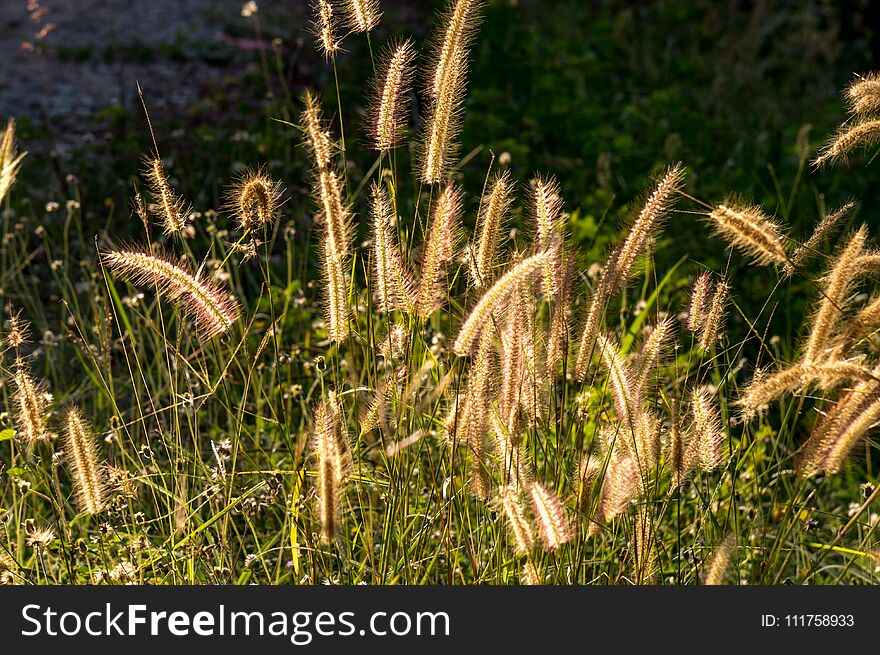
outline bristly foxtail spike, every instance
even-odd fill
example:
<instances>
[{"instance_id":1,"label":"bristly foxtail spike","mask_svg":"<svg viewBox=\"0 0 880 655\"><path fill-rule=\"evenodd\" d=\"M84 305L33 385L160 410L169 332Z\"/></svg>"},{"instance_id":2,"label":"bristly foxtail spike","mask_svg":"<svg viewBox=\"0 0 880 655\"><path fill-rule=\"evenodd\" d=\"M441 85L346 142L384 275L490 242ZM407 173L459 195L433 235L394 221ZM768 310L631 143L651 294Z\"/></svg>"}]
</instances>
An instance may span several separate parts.
<instances>
[{"instance_id":1,"label":"bristly foxtail spike","mask_svg":"<svg viewBox=\"0 0 880 655\"><path fill-rule=\"evenodd\" d=\"M203 336L208 338L228 332L240 317L240 310L219 284L201 279L182 266L172 262L169 257L150 253L148 249L125 248L101 253L102 263L119 275L136 285L151 285L173 302L177 302L183 312L196 322Z\"/></svg>"},{"instance_id":2,"label":"bristly foxtail spike","mask_svg":"<svg viewBox=\"0 0 880 655\"><path fill-rule=\"evenodd\" d=\"M416 54L415 46L411 40L404 40L390 50L384 55L379 74L373 84L373 99L370 106L371 146L381 152L387 152L396 147L403 137L405 132L410 89L413 75L413 64Z\"/></svg>"},{"instance_id":3,"label":"bristly foxtail spike","mask_svg":"<svg viewBox=\"0 0 880 655\"><path fill-rule=\"evenodd\" d=\"M483 0L450 0L444 21L444 29L434 56L435 63L428 90L432 104L429 109L422 149L421 180L426 184L435 184L443 181L457 152L456 140L461 128L461 115L466 91L469 48L479 21Z\"/></svg>"},{"instance_id":4,"label":"bristly foxtail spike","mask_svg":"<svg viewBox=\"0 0 880 655\"><path fill-rule=\"evenodd\" d=\"M103 476L103 466L98 454L96 442L90 426L83 413L78 408L73 408L68 411L66 421L66 451L73 470L73 477L79 503L83 510L93 515L101 512L105 506L105 493L106 485Z\"/></svg>"}]
</instances>

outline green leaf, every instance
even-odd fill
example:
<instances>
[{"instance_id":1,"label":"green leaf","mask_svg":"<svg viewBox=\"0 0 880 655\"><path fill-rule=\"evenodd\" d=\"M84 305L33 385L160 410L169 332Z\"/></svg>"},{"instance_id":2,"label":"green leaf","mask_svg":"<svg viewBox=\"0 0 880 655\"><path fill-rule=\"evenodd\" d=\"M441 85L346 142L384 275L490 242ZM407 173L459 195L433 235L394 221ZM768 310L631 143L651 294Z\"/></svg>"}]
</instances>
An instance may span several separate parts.
<instances>
[{"instance_id":1,"label":"green leaf","mask_svg":"<svg viewBox=\"0 0 880 655\"><path fill-rule=\"evenodd\" d=\"M13 439L16 432L10 428L0 431L0 442Z\"/></svg>"}]
</instances>

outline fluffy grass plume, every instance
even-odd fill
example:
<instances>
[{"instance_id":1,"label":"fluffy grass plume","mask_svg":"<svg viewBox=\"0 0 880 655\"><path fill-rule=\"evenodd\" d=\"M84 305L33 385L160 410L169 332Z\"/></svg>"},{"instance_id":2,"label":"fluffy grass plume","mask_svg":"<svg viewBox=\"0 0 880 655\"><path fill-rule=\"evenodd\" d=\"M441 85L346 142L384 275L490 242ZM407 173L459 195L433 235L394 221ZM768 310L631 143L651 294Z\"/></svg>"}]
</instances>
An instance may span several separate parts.
<instances>
[{"instance_id":1,"label":"fluffy grass plume","mask_svg":"<svg viewBox=\"0 0 880 655\"><path fill-rule=\"evenodd\" d=\"M711 300L700 329L699 338L699 346L701 350L707 351L714 347L723 335L727 304L729 300L730 285L726 280L722 279L716 283Z\"/></svg>"},{"instance_id":2,"label":"fluffy grass plume","mask_svg":"<svg viewBox=\"0 0 880 655\"><path fill-rule=\"evenodd\" d=\"M847 160L850 155L859 148L866 149L875 146L880 140L880 119L874 118L860 120L850 125L842 125L836 135L825 144L813 162L814 168L819 168L825 165Z\"/></svg>"},{"instance_id":3,"label":"fluffy grass plume","mask_svg":"<svg viewBox=\"0 0 880 655\"><path fill-rule=\"evenodd\" d=\"M528 555L534 547L535 541L535 532L529 516L526 511L519 489L509 484L500 488L498 494L498 503L505 517L514 542L516 552L522 555Z\"/></svg>"},{"instance_id":4,"label":"fluffy grass plume","mask_svg":"<svg viewBox=\"0 0 880 655\"><path fill-rule=\"evenodd\" d=\"M136 285L150 285L172 302L176 303L184 314L195 322L203 337L208 338L226 333L238 321L240 313L237 305L217 282L210 282L199 276L194 275L182 265L173 263L167 255L157 256L145 250L127 248L118 250L105 251L101 255L102 263L116 273Z\"/></svg>"},{"instance_id":5,"label":"fluffy grass plume","mask_svg":"<svg viewBox=\"0 0 880 655\"><path fill-rule=\"evenodd\" d=\"M660 229L673 205L674 200L683 187L685 175L684 170L679 163L667 168L646 200L638 215L629 228L625 240L609 259L606 269L610 289L615 291L620 289L628 283L632 275L636 261L646 253L650 238Z\"/></svg>"},{"instance_id":6,"label":"fluffy grass plume","mask_svg":"<svg viewBox=\"0 0 880 655\"><path fill-rule=\"evenodd\" d=\"M425 320L445 303L447 286L446 282L447 270L454 253L459 233L462 207L462 195L460 189L451 183L446 185L435 202L428 234L423 253L415 308L419 317Z\"/></svg>"},{"instance_id":7,"label":"fluffy grass plume","mask_svg":"<svg viewBox=\"0 0 880 655\"><path fill-rule=\"evenodd\" d=\"M493 314L502 314L506 304L511 300L519 285L533 283L537 275L541 273L548 260L553 256L551 252L541 252L526 258L516 264L500 278L485 292L462 325L453 346L453 351L457 354L464 356L468 355L484 329L491 325Z\"/></svg>"},{"instance_id":8,"label":"fluffy grass plume","mask_svg":"<svg viewBox=\"0 0 880 655\"><path fill-rule=\"evenodd\" d=\"M387 190L374 183L372 188L373 248L374 270L375 276L373 281L377 307L382 312L397 310L410 311L414 304L414 293L415 283L407 262L404 258L398 242L394 225L394 209Z\"/></svg>"},{"instance_id":9,"label":"fluffy grass plume","mask_svg":"<svg viewBox=\"0 0 880 655\"><path fill-rule=\"evenodd\" d=\"M340 51L340 45L337 33L339 27L338 20L334 15L334 5L330 0L313 0L313 30L319 51L327 61L331 59Z\"/></svg>"},{"instance_id":10,"label":"fluffy grass plume","mask_svg":"<svg viewBox=\"0 0 880 655\"><path fill-rule=\"evenodd\" d=\"M552 379L558 376L567 362L567 358L571 336L571 305L575 271L574 264L570 258L566 258L558 266L558 280L555 297L553 301L549 332L547 337L546 352L546 365L548 378Z\"/></svg>"},{"instance_id":11,"label":"fluffy grass plume","mask_svg":"<svg viewBox=\"0 0 880 655\"><path fill-rule=\"evenodd\" d=\"M784 394L812 386L826 391L849 382L857 382L871 376L871 372L859 361L836 360L825 363L812 363L808 364L798 363L771 374L756 374L752 381L741 394L738 402L741 406L744 420L750 420L770 403Z\"/></svg>"},{"instance_id":12,"label":"fluffy grass plume","mask_svg":"<svg viewBox=\"0 0 880 655\"><path fill-rule=\"evenodd\" d=\"M326 544L334 541L339 537L341 517L341 508L345 482L352 472L351 454L343 426L339 408L335 398L319 403L314 414L314 428L312 436L312 446L317 458L317 500L322 542Z\"/></svg>"},{"instance_id":13,"label":"fluffy grass plume","mask_svg":"<svg viewBox=\"0 0 880 655\"><path fill-rule=\"evenodd\" d=\"M379 24L381 17L381 13L379 0L344 0L344 7L348 26L351 31L357 33L370 32Z\"/></svg>"},{"instance_id":14,"label":"fluffy grass plume","mask_svg":"<svg viewBox=\"0 0 880 655\"><path fill-rule=\"evenodd\" d=\"M717 233L726 239L730 244L751 257L755 264L764 265L771 263L784 266L789 262L784 248L779 225L767 217L759 207L731 204L720 204L708 216Z\"/></svg>"},{"instance_id":15,"label":"fluffy grass plume","mask_svg":"<svg viewBox=\"0 0 880 655\"><path fill-rule=\"evenodd\" d=\"M707 386L701 386L694 389L691 401L694 434L699 444L699 451L698 467L704 471L712 471L722 463L726 454L724 450L725 437L715 395Z\"/></svg>"},{"instance_id":16,"label":"fluffy grass plume","mask_svg":"<svg viewBox=\"0 0 880 655\"><path fill-rule=\"evenodd\" d=\"M426 185L443 181L458 150L456 140L461 128L461 117L466 90L469 49L479 21L479 14L483 4L482 0L450 0L446 11L443 30L434 54L434 65L428 88L429 101L428 114L422 150L421 179Z\"/></svg>"},{"instance_id":17,"label":"fluffy grass plume","mask_svg":"<svg viewBox=\"0 0 880 655\"><path fill-rule=\"evenodd\" d=\"M322 170L330 167L333 156L334 146L332 138L324 123L323 113L320 106L320 98L308 89L303 96L303 109L300 115L300 126L305 136L305 144L317 170Z\"/></svg>"},{"instance_id":18,"label":"fluffy grass plume","mask_svg":"<svg viewBox=\"0 0 880 655\"><path fill-rule=\"evenodd\" d=\"M258 230L266 229L274 225L278 218L282 202L283 188L281 183L269 177L263 169L247 169L235 182L228 192L227 203L227 208L234 216L243 231Z\"/></svg>"},{"instance_id":19,"label":"fluffy grass plume","mask_svg":"<svg viewBox=\"0 0 880 655\"><path fill-rule=\"evenodd\" d=\"M626 286L630 279L637 261L646 251L650 237L659 229L671 208L675 197L681 189L684 182L684 169L677 163L667 169L657 183L628 231L623 243L607 257L601 279L592 292L586 316L583 322L575 366L575 377L579 380L585 379L607 301L612 294Z\"/></svg>"},{"instance_id":20,"label":"fluffy grass plume","mask_svg":"<svg viewBox=\"0 0 880 655\"><path fill-rule=\"evenodd\" d=\"M802 267L805 261L816 254L817 248L854 209L858 204L854 201L850 200L834 211L824 216L808 239L794 251L784 268L786 274L790 275Z\"/></svg>"},{"instance_id":21,"label":"fluffy grass plume","mask_svg":"<svg viewBox=\"0 0 880 655\"><path fill-rule=\"evenodd\" d=\"M850 237L837 257L830 272L821 282L822 295L811 322L808 337L803 349L803 362L814 363L829 356L828 349L843 311L849 305L855 282L860 272L859 260L864 251L868 230L863 226Z\"/></svg>"},{"instance_id":22,"label":"fluffy grass plume","mask_svg":"<svg viewBox=\"0 0 880 655\"><path fill-rule=\"evenodd\" d=\"M337 250L330 237L330 232L325 230L320 249L320 255L323 277L325 284L323 292L325 304L325 316L328 339L332 342L338 343L346 340L350 333L349 319L351 312L349 304L349 266L346 260L338 255Z\"/></svg>"},{"instance_id":23,"label":"fluffy grass plume","mask_svg":"<svg viewBox=\"0 0 880 655\"><path fill-rule=\"evenodd\" d=\"M175 194L170 184L162 162L159 157L146 157L144 172L153 200L150 208L159 218L165 235L179 234L185 228L189 210L187 203L181 198Z\"/></svg>"},{"instance_id":24,"label":"fluffy grass plume","mask_svg":"<svg viewBox=\"0 0 880 655\"><path fill-rule=\"evenodd\" d=\"M90 425L82 412L75 407L67 411L66 420L65 447L72 470L78 503L83 510L92 515L100 513L105 508L105 483L102 472L102 464L99 458L96 442Z\"/></svg>"},{"instance_id":25,"label":"fluffy grass plume","mask_svg":"<svg viewBox=\"0 0 880 655\"><path fill-rule=\"evenodd\" d=\"M409 101L409 95L413 74L413 63L417 52L412 41L407 39L389 49L383 58L379 73L373 84L374 89L370 109L371 141L373 148L381 152L387 152L396 147L405 133Z\"/></svg>"},{"instance_id":26,"label":"fluffy grass plume","mask_svg":"<svg viewBox=\"0 0 880 655\"><path fill-rule=\"evenodd\" d=\"M474 241L471 245L469 256L470 274L474 286L479 289L488 286L494 279L501 230L512 203L513 184L508 171L495 176L481 201Z\"/></svg>"},{"instance_id":27,"label":"fluffy grass plume","mask_svg":"<svg viewBox=\"0 0 880 655\"><path fill-rule=\"evenodd\" d=\"M880 75L874 71L863 76L858 76L847 88L845 92L845 96L851 111L855 114L865 115L880 112Z\"/></svg>"},{"instance_id":28,"label":"fluffy grass plume","mask_svg":"<svg viewBox=\"0 0 880 655\"><path fill-rule=\"evenodd\" d=\"M711 586L723 584L723 580L730 566L736 543L735 535L729 534L717 547L703 574L703 584Z\"/></svg>"},{"instance_id":29,"label":"fluffy grass plume","mask_svg":"<svg viewBox=\"0 0 880 655\"><path fill-rule=\"evenodd\" d=\"M15 120L10 118L7 122L6 127L0 140L0 202L2 202L14 183L21 163L27 153L23 152L19 153L17 149L15 135Z\"/></svg>"},{"instance_id":30,"label":"fluffy grass plume","mask_svg":"<svg viewBox=\"0 0 880 655\"><path fill-rule=\"evenodd\" d=\"M867 435L870 429L880 421L880 382L876 379L880 370L874 368L874 378L857 383L851 389L843 391L814 426L810 436L800 449L798 457L798 471L803 479L821 473L833 474L839 471L848 457Z\"/></svg>"},{"instance_id":31,"label":"fluffy grass plume","mask_svg":"<svg viewBox=\"0 0 880 655\"><path fill-rule=\"evenodd\" d=\"M544 485L538 482L532 482L529 486L529 492L533 511L536 518L542 543L546 550L555 550L571 539L571 531L563 510L562 504L557 494Z\"/></svg>"},{"instance_id":32,"label":"fluffy grass plume","mask_svg":"<svg viewBox=\"0 0 880 655\"><path fill-rule=\"evenodd\" d=\"M16 421L17 433L21 442L28 447L33 447L37 442L47 441L50 437L47 427L48 411L46 394L30 373L26 363L19 357L15 363L14 371L12 378L16 408Z\"/></svg>"}]
</instances>

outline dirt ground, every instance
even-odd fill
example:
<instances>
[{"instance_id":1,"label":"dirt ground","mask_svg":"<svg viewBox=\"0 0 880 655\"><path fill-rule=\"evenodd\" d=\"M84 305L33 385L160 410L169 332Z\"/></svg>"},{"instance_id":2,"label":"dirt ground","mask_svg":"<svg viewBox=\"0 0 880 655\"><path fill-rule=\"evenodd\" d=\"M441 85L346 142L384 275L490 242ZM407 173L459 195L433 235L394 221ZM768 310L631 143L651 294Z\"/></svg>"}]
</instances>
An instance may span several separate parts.
<instances>
[{"instance_id":1,"label":"dirt ground","mask_svg":"<svg viewBox=\"0 0 880 655\"><path fill-rule=\"evenodd\" d=\"M0 0L0 91L0 121L9 116L24 118L46 129L43 144L29 144L31 150L47 148L60 153L83 142L102 138L99 111L116 104L129 111L137 108L136 82L140 83L152 106L159 110L184 110L199 100L206 86L253 63L253 27L241 14L243 0ZM307 25L306 2L271 2L269 9L283 9L293 24Z\"/></svg>"}]
</instances>

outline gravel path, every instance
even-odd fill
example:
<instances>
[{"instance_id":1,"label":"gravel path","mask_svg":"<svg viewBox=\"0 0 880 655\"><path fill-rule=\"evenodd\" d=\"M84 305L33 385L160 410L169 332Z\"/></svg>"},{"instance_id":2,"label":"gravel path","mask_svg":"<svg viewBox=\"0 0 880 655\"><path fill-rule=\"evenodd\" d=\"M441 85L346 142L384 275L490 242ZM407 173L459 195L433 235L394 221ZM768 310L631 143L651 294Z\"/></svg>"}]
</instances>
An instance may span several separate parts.
<instances>
[{"instance_id":1,"label":"gravel path","mask_svg":"<svg viewBox=\"0 0 880 655\"><path fill-rule=\"evenodd\" d=\"M198 101L206 85L240 69L254 54L245 52L225 29L237 21L246 35L245 19L240 16L242 0L0 0L0 89L0 122L8 116L25 117L48 128L54 150L94 137L92 130L101 129L95 113L115 103L129 110L136 108L136 81L140 81L151 107L184 109Z\"/></svg>"}]
</instances>

